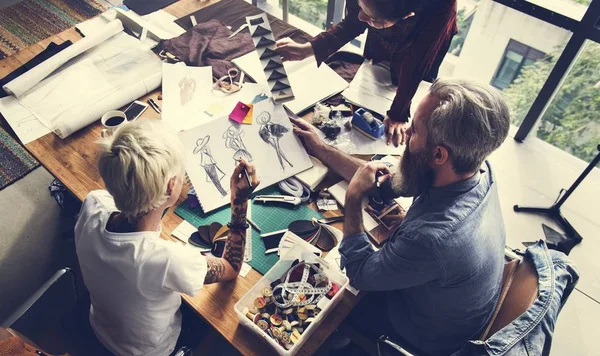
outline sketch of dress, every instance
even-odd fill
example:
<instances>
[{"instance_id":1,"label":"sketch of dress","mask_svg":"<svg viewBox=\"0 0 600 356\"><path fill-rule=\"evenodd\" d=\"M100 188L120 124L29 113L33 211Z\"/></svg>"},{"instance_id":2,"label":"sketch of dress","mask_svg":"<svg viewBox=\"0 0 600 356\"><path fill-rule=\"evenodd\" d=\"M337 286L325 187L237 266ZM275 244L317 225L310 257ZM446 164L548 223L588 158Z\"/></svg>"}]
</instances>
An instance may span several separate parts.
<instances>
[{"instance_id":1,"label":"sketch of dress","mask_svg":"<svg viewBox=\"0 0 600 356\"><path fill-rule=\"evenodd\" d=\"M286 157L280 146L279 141L282 136L286 133L290 131L287 128L279 124L271 123L271 117L270 113L265 111L258 115L257 120L258 123L261 124L259 131L260 136L263 141L271 145L276 151L278 159L282 169L285 171L284 160L293 168L293 165Z\"/></svg>"},{"instance_id":2,"label":"sketch of dress","mask_svg":"<svg viewBox=\"0 0 600 356\"><path fill-rule=\"evenodd\" d=\"M181 106L183 106L192 100L196 86L196 83L194 79L189 77L189 73L186 73L184 77L180 81L178 85L180 89L180 98Z\"/></svg>"},{"instance_id":3,"label":"sketch of dress","mask_svg":"<svg viewBox=\"0 0 600 356\"><path fill-rule=\"evenodd\" d=\"M204 169L207 175L206 181L208 182L210 178L210 180L222 196L226 196L227 192L221 184L221 179L226 175L218 166L211 153L210 148L208 144L210 140L210 136L208 135L203 138L198 139L193 154L201 154L200 164ZM220 176L219 171L221 174Z\"/></svg>"},{"instance_id":4,"label":"sketch of dress","mask_svg":"<svg viewBox=\"0 0 600 356\"><path fill-rule=\"evenodd\" d=\"M244 131L242 130L241 125L237 125L233 124L226 130L222 136L223 139L225 139L225 147L233 149L234 151L233 159L236 161L243 159L247 162L252 162L253 158L249 151L247 149L242 139L244 135Z\"/></svg>"}]
</instances>

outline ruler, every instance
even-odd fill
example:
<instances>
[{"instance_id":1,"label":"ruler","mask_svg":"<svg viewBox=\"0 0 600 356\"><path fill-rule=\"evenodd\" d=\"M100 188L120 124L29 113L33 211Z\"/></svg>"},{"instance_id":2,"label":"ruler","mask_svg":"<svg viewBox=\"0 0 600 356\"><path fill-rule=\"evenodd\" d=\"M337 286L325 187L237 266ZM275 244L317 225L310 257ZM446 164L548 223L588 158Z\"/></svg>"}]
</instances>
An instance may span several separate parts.
<instances>
[{"instance_id":1,"label":"ruler","mask_svg":"<svg viewBox=\"0 0 600 356\"><path fill-rule=\"evenodd\" d=\"M246 242L245 247L244 262L248 262L252 260L252 242L253 238L252 236L253 232L252 230L252 226L247 227L246 236ZM247 218L251 220L251 208L252 204L249 200L247 207Z\"/></svg>"}]
</instances>

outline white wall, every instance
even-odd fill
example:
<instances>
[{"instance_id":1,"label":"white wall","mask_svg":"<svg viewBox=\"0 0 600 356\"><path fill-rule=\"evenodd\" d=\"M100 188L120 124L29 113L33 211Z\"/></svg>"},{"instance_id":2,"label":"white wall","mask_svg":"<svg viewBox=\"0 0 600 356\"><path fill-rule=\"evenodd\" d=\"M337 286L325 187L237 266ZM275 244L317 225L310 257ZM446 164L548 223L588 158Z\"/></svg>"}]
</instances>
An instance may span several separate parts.
<instances>
[{"instance_id":1,"label":"white wall","mask_svg":"<svg viewBox=\"0 0 600 356\"><path fill-rule=\"evenodd\" d=\"M510 39L517 41L545 53L553 52L557 45L566 44L572 33L568 31L521 13L515 10L489 0L481 0L461 53L456 63L452 76L457 77L467 78L486 83L490 83L496 71Z\"/></svg>"}]
</instances>

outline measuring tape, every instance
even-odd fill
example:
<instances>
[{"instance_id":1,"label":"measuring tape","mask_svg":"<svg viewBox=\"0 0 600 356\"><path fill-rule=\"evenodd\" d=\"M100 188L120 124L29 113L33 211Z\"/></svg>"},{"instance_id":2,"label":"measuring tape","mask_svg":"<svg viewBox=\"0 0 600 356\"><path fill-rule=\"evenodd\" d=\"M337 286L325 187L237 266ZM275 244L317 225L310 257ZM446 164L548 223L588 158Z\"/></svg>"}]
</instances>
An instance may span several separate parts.
<instances>
[{"instance_id":1,"label":"measuring tape","mask_svg":"<svg viewBox=\"0 0 600 356\"><path fill-rule=\"evenodd\" d=\"M278 301L276 297L273 300L274 304L281 308L287 308L293 306L303 306L311 304L317 304L321 298L327 294L332 287L332 282L329 280L320 267L318 267L311 263L301 262L289 270L283 283L276 286L273 290L273 294L280 294L276 292L280 289L283 297L283 302ZM309 273L312 268L316 272L315 277L317 284L323 281L327 281L327 285L324 287L315 287L308 283ZM294 269L301 267L304 263L302 277L299 282L289 282L290 277ZM305 297L310 296L303 301L298 298L302 293ZM283 295L283 292L287 292L287 296Z\"/></svg>"},{"instance_id":2,"label":"measuring tape","mask_svg":"<svg viewBox=\"0 0 600 356\"><path fill-rule=\"evenodd\" d=\"M244 258L244 262L248 262L252 260L252 228L250 225L247 229L246 234L246 240ZM251 202L248 202L247 209L247 218L251 220Z\"/></svg>"}]
</instances>

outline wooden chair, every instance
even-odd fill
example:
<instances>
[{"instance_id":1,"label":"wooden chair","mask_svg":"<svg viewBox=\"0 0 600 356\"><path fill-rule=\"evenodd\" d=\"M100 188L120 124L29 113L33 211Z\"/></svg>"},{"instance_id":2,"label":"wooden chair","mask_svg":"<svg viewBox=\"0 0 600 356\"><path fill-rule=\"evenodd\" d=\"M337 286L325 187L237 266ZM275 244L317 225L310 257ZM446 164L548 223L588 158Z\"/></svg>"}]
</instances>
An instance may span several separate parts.
<instances>
[{"instance_id":1,"label":"wooden chair","mask_svg":"<svg viewBox=\"0 0 600 356\"><path fill-rule=\"evenodd\" d=\"M537 297L538 291L538 276L532 261L526 256L521 259L515 258L506 263L504 267L501 292L498 303L490 320L485 330L481 335L480 340L484 341L500 330L505 327L522 314L533 304ZM398 354L406 356L415 356L396 343L388 337L384 335L377 340L377 354L380 356L384 355L384 346L388 349L395 350Z\"/></svg>"}]
</instances>

